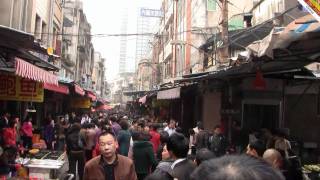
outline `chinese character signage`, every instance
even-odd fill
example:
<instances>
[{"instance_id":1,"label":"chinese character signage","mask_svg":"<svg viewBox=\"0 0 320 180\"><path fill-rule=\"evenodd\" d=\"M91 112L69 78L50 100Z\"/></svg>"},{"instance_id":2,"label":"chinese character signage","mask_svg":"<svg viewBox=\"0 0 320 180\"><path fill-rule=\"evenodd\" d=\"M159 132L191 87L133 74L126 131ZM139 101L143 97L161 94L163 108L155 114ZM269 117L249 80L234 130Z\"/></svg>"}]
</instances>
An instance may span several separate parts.
<instances>
[{"instance_id":1,"label":"chinese character signage","mask_svg":"<svg viewBox=\"0 0 320 180\"><path fill-rule=\"evenodd\" d=\"M0 100L24 101L35 102L43 102L44 93L43 84L29 79L23 78L13 75L4 73L0 73Z\"/></svg>"},{"instance_id":2,"label":"chinese character signage","mask_svg":"<svg viewBox=\"0 0 320 180\"><path fill-rule=\"evenodd\" d=\"M83 108L85 109L90 108L91 104L91 102L89 98L83 97L79 97L81 98L72 98L71 101L71 107L74 108Z\"/></svg>"},{"instance_id":3,"label":"chinese character signage","mask_svg":"<svg viewBox=\"0 0 320 180\"><path fill-rule=\"evenodd\" d=\"M309 13L311 13L319 22L320 20L320 0L298 0L303 7L309 11Z\"/></svg>"}]
</instances>

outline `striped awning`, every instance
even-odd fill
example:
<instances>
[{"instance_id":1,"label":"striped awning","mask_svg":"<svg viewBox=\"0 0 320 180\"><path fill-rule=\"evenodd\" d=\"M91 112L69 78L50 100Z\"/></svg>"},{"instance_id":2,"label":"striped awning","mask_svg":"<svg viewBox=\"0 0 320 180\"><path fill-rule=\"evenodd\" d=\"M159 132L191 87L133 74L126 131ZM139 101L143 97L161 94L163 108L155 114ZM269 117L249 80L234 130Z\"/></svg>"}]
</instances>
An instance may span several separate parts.
<instances>
[{"instance_id":1,"label":"striped awning","mask_svg":"<svg viewBox=\"0 0 320 180\"><path fill-rule=\"evenodd\" d=\"M92 101L96 101L97 97L96 96L93 92L89 91L86 91L87 98L88 96Z\"/></svg>"},{"instance_id":2,"label":"striped awning","mask_svg":"<svg viewBox=\"0 0 320 180\"><path fill-rule=\"evenodd\" d=\"M45 83L51 84L58 85L58 77L55 75L38 67L31 64L17 57L15 59L15 74L18 76L22 77L36 81L40 82Z\"/></svg>"},{"instance_id":3,"label":"striped awning","mask_svg":"<svg viewBox=\"0 0 320 180\"><path fill-rule=\"evenodd\" d=\"M75 92L76 93L82 96L86 95L85 94L85 92L79 85L75 84L74 84L74 88Z\"/></svg>"},{"instance_id":4,"label":"striped awning","mask_svg":"<svg viewBox=\"0 0 320 180\"><path fill-rule=\"evenodd\" d=\"M45 89L56 92L63 94L69 94L69 90L68 86L62 85L63 84L56 85L52 84L44 83L44 89Z\"/></svg>"}]
</instances>

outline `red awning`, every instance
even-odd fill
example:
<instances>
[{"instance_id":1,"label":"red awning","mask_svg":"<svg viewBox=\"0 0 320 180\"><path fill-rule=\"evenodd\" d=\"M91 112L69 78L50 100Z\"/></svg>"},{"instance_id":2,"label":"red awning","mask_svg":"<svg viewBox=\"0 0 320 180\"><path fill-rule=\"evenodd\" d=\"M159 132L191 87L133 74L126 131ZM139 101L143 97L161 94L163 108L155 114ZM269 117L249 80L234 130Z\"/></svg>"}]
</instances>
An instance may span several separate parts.
<instances>
[{"instance_id":1,"label":"red awning","mask_svg":"<svg viewBox=\"0 0 320 180\"><path fill-rule=\"evenodd\" d=\"M58 86L56 85L45 83L44 84L44 89L45 89L56 92L64 94L69 94L69 90L68 86L63 85L59 84Z\"/></svg>"},{"instance_id":2,"label":"red awning","mask_svg":"<svg viewBox=\"0 0 320 180\"><path fill-rule=\"evenodd\" d=\"M58 77L55 75L38 67L31 64L21 59L16 57L15 60L15 73L16 75L36 81L51 84L58 85Z\"/></svg>"},{"instance_id":3,"label":"red awning","mask_svg":"<svg viewBox=\"0 0 320 180\"><path fill-rule=\"evenodd\" d=\"M108 110L112 109L112 107L107 105L102 105L98 107L94 110L99 111L104 110Z\"/></svg>"},{"instance_id":4,"label":"red awning","mask_svg":"<svg viewBox=\"0 0 320 180\"><path fill-rule=\"evenodd\" d=\"M80 85L74 84L75 90L76 93L82 96L86 95L85 94L85 91L79 86Z\"/></svg>"},{"instance_id":5,"label":"red awning","mask_svg":"<svg viewBox=\"0 0 320 180\"><path fill-rule=\"evenodd\" d=\"M85 91L87 92L87 95L92 101L96 101L97 97L96 96L93 92L89 91Z\"/></svg>"}]
</instances>

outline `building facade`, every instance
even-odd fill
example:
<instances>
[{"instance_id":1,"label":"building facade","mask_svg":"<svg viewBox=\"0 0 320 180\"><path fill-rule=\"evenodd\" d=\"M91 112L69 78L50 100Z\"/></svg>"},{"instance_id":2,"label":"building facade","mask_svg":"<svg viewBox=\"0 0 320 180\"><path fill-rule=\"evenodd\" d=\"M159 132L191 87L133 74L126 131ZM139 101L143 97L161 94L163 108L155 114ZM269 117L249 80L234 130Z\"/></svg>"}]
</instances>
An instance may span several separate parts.
<instances>
[{"instance_id":1,"label":"building facade","mask_svg":"<svg viewBox=\"0 0 320 180\"><path fill-rule=\"evenodd\" d=\"M75 79L76 75L76 65L78 57L78 37L76 36L72 36L72 34L78 34L79 32L80 18L80 11L83 11L83 5L81 1L77 0L72 0L74 1L65 1L63 9L64 20L63 27L63 33L66 34L71 34L63 36L62 51L62 64L60 72L60 76L66 78L71 79Z\"/></svg>"},{"instance_id":2,"label":"building facade","mask_svg":"<svg viewBox=\"0 0 320 180\"><path fill-rule=\"evenodd\" d=\"M101 55L99 52L95 52L94 55L94 66L92 76L93 89L94 89L99 97L104 97L106 93L105 92L105 64L105 60Z\"/></svg>"},{"instance_id":3,"label":"building facade","mask_svg":"<svg viewBox=\"0 0 320 180\"><path fill-rule=\"evenodd\" d=\"M124 73L126 72L127 64L127 36L121 36L120 39L120 48L119 65L119 74ZM128 14L128 10L126 9L123 10L122 19L120 33L123 34L127 34Z\"/></svg>"}]
</instances>

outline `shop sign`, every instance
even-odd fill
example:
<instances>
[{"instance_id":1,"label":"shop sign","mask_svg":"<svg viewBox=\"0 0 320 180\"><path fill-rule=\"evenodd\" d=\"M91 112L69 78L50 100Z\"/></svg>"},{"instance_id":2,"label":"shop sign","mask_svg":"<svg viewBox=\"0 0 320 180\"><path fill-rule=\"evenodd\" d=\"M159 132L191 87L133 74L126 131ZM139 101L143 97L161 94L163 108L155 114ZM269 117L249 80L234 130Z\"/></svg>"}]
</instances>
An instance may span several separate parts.
<instances>
[{"instance_id":1,"label":"shop sign","mask_svg":"<svg viewBox=\"0 0 320 180\"><path fill-rule=\"evenodd\" d=\"M81 98L72 98L71 101L71 108L86 108L84 109L90 108L91 104L91 102L89 98L83 97L79 97Z\"/></svg>"},{"instance_id":2,"label":"shop sign","mask_svg":"<svg viewBox=\"0 0 320 180\"><path fill-rule=\"evenodd\" d=\"M298 0L303 7L308 10L310 14L312 14L320 23L320 1L318 0Z\"/></svg>"},{"instance_id":3,"label":"shop sign","mask_svg":"<svg viewBox=\"0 0 320 180\"><path fill-rule=\"evenodd\" d=\"M44 92L43 84L32 80L13 75L4 73L0 73L0 100L22 101L35 102L43 102Z\"/></svg>"}]
</instances>

